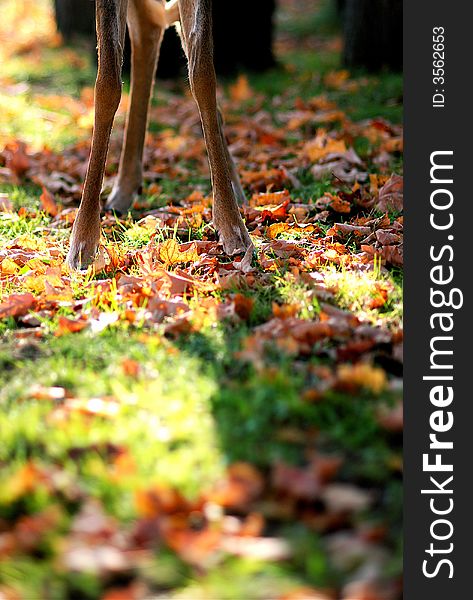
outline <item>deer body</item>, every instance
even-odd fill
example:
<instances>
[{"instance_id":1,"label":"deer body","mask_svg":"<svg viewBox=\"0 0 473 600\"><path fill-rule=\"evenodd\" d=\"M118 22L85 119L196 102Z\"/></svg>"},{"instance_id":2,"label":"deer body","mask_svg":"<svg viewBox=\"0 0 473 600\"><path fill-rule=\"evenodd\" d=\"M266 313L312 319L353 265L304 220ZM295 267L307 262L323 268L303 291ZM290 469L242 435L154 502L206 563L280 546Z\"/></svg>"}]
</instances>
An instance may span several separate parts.
<instances>
[{"instance_id":1,"label":"deer body","mask_svg":"<svg viewBox=\"0 0 473 600\"><path fill-rule=\"evenodd\" d=\"M121 98L121 71L126 23L128 26L132 50L131 96L126 122L125 134L118 175L105 208L126 214L142 183L142 157L147 124L147 116L161 42L165 29L174 23L178 23L183 48L187 56L190 87L199 110L208 154L213 190L213 221L226 253L233 254L246 251L252 244L240 214L237 200L244 201L244 196L235 166L226 144L216 98L216 80L213 59L211 0L172 0L166 3L162 0L96 0L96 22L98 46L98 67L95 88L95 118L90 157L80 206L73 228L67 262L72 269L84 268L94 260L100 238L100 196L110 135L115 114Z\"/></svg>"}]
</instances>

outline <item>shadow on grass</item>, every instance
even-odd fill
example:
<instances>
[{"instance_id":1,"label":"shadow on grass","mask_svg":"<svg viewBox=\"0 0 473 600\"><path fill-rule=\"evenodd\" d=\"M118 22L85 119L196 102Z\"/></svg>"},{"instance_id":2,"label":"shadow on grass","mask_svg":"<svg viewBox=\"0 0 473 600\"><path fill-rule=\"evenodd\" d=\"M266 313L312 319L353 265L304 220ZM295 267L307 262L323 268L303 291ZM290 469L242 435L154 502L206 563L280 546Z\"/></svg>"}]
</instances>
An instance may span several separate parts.
<instances>
[{"instance_id":1,"label":"shadow on grass","mask_svg":"<svg viewBox=\"0 0 473 600\"><path fill-rule=\"evenodd\" d=\"M362 393L356 396L330 391L321 401L311 402L304 399L303 390L317 383L308 365L324 364L324 358L294 360L277 352L270 353L266 368L262 369L235 359L234 355L247 331L232 331L231 326L217 345L208 334L196 333L175 342L181 351L198 358L202 369L216 381L215 391L210 401L220 451L228 463L239 461L249 462L269 474L275 464L280 461L304 467L308 456L319 451L342 457L343 462L337 481L355 485L374 493L375 503L362 520L382 523L387 529L386 545L391 549L393 557L388 567L395 574L399 573L401 557L402 487L399 471L393 470L392 465L402 446L401 436L389 434L381 428L375 417L376 403L393 400L389 393L378 399ZM345 578L330 563L320 530L314 529L304 523L304 505L299 518L283 522L268 523L271 533L287 539L295 550L294 557L285 565L289 572L296 573L314 586L335 585Z\"/></svg>"}]
</instances>

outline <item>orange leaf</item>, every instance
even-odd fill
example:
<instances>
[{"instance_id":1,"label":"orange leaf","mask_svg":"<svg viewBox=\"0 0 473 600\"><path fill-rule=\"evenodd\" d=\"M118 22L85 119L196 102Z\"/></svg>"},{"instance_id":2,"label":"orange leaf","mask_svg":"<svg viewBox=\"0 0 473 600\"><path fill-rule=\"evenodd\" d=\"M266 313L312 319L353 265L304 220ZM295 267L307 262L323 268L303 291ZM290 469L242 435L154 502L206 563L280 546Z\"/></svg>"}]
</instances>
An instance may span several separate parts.
<instances>
[{"instance_id":1,"label":"orange leaf","mask_svg":"<svg viewBox=\"0 0 473 600\"><path fill-rule=\"evenodd\" d=\"M179 246L175 239L169 239L164 242L159 251L159 257L165 264L170 265L180 262L179 258L180 256Z\"/></svg>"},{"instance_id":2,"label":"orange leaf","mask_svg":"<svg viewBox=\"0 0 473 600\"><path fill-rule=\"evenodd\" d=\"M17 317L25 315L34 305L36 301L33 295L29 293L24 294L14 294L8 297L4 302L0 303L0 319L10 317Z\"/></svg>"},{"instance_id":3,"label":"orange leaf","mask_svg":"<svg viewBox=\"0 0 473 600\"><path fill-rule=\"evenodd\" d=\"M257 194L253 194L252 198L250 202L250 206L280 205L284 201L288 199L290 200L290 195L288 190L282 190L284 191L261 193Z\"/></svg>"},{"instance_id":4,"label":"orange leaf","mask_svg":"<svg viewBox=\"0 0 473 600\"><path fill-rule=\"evenodd\" d=\"M299 304L283 304L281 305L273 301L272 306L272 310L273 316L282 319L284 319L297 316L301 308Z\"/></svg>"},{"instance_id":5,"label":"orange leaf","mask_svg":"<svg viewBox=\"0 0 473 600\"><path fill-rule=\"evenodd\" d=\"M245 75L240 75L235 83L229 87L230 95L232 100L239 102L249 100L253 96L253 92L249 84L248 79Z\"/></svg>"},{"instance_id":6,"label":"orange leaf","mask_svg":"<svg viewBox=\"0 0 473 600\"><path fill-rule=\"evenodd\" d=\"M240 462L230 465L227 471L227 477L218 483L208 496L209 500L222 506L231 507L241 507L246 505L256 499L262 492L264 483L261 475L255 467L248 463Z\"/></svg>"},{"instance_id":7,"label":"orange leaf","mask_svg":"<svg viewBox=\"0 0 473 600\"><path fill-rule=\"evenodd\" d=\"M38 467L33 462L29 462L24 465L10 477L10 479L4 482L5 490L8 490L9 496L11 500L14 500L21 497L35 489L38 483L42 481L42 474Z\"/></svg>"},{"instance_id":8,"label":"orange leaf","mask_svg":"<svg viewBox=\"0 0 473 600\"><path fill-rule=\"evenodd\" d=\"M25 151L27 146L22 142L14 142L5 146L6 161L6 165L11 171L15 175L20 179L30 167L30 160Z\"/></svg>"},{"instance_id":9,"label":"orange leaf","mask_svg":"<svg viewBox=\"0 0 473 600\"><path fill-rule=\"evenodd\" d=\"M324 77L324 83L329 87L336 89L340 88L349 78L350 74L348 70L340 70L338 71L331 71L327 73Z\"/></svg>"},{"instance_id":10,"label":"orange leaf","mask_svg":"<svg viewBox=\"0 0 473 600\"><path fill-rule=\"evenodd\" d=\"M192 243L188 249L182 250L180 247L180 262L194 262L200 259L197 251L197 247L195 243Z\"/></svg>"},{"instance_id":11,"label":"orange leaf","mask_svg":"<svg viewBox=\"0 0 473 600\"><path fill-rule=\"evenodd\" d=\"M365 363L361 363L353 365L348 364L339 366L337 373L337 384L340 389L352 391L364 388L374 393L378 394L386 388L387 380L385 371L378 367L374 367Z\"/></svg>"},{"instance_id":12,"label":"orange leaf","mask_svg":"<svg viewBox=\"0 0 473 600\"><path fill-rule=\"evenodd\" d=\"M180 263L194 262L199 258L195 244L192 244L188 249L181 251L180 247L176 240L172 238L165 241L159 251L159 258L168 266Z\"/></svg>"},{"instance_id":13,"label":"orange leaf","mask_svg":"<svg viewBox=\"0 0 473 600\"><path fill-rule=\"evenodd\" d=\"M345 200L336 195L326 192L324 196L319 200L323 200L327 202L326 205L336 212L346 214L350 212L351 206L349 202Z\"/></svg>"},{"instance_id":14,"label":"orange leaf","mask_svg":"<svg viewBox=\"0 0 473 600\"><path fill-rule=\"evenodd\" d=\"M138 514L146 518L154 518L163 514L170 514L178 512L185 512L189 511L189 506L183 495L177 489L156 484L148 490L135 490L135 504Z\"/></svg>"},{"instance_id":15,"label":"orange leaf","mask_svg":"<svg viewBox=\"0 0 473 600\"><path fill-rule=\"evenodd\" d=\"M53 217L57 215L59 211L58 207L54 198L52 194L43 186L42 187L43 191L40 197L40 201L43 208L46 213Z\"/></svg>"},{"instance_id":16,"label":"orange leaf","mask_svg":"<svg viewBox=\"0 0 473 600\"><path fill-rule=\"evenodd\" d=\"M280 218L284 218L287 217L287 207L290 201L287 197L282 203L277 206L264 208L264 209L261 213L261 218L264 222L265 219L276 220Z\"/></svg>"},{"instance_id":17,"label":"orange leaf","mask_svg":"<svg viewBox=\"0 0 473 600\"><path fill-rule=\"evenodd\" d=\"M336 153L345 153L347 149L344 141L327 138L324 132L320 132L314 140L309 141L304 148L304 152L311 162L316 162L329 154Z\"/></svg>"},{"instance_id":18,"label":"orange leaf","mask_svg":"<svg viewBox=\"0 0 473 600\"><path fill-rule=\"evenodd\" d=\"M13 261L8 258L6 258L1 262L0 269L1 273L7 275L13 275L17 273L20 269L20 267Z\"/></svg>"},{"instance_id":19,"label":"orange leaf","mask_svg":"<svg viewBox=\"0 0 473 600\"><path fill-rule=\"evenodd\" d=\"M269 239L274 239L281 233L306 233L308 234L314 232L317 228L312 224L305 224L301 225L285 223L285 222L271 224L266 231L266 234Z\"/></svg>"},{"instance_id":20,"label":"orange leaf","mask_svg":"<svg viewBox=\"0 0 473 600\"><path fill-rule=\"evenodd\" d=\"M252 298L245 296L241 294L236 294L233 299L235 308L235 311L239 317L243 320L248 320L251 314L253 307L254 302Z\"/></svg>"},{"instance_id":21,"label":"orange leaf","mask_svg":"<svg viewBox=\"0 0 473 600\"><path fill-rule=\"evenodd\" d=\"M335 196L330 205L330 206L335 212L344 213L349 213L351 209L350 203L344 200L343 200L337 196Z\"/></svg>"},{"instance_id":22,"label":"orange leaf","mask_svg":"<svg viewBox=\"0 0 473 600\"><path fill-rule=\"evenodd\" d=\"M140 372L140 364L136 361L132 359L126 358L122 360L121 366L124 374L130 377L136 378Z\"/></svg>"},{"instance_id":23,"label":"orange leaf","mask_svg":"<svg viewBox=\"0 0 473 600\"><path fill-rule=\"evenodd\" d=\"M58 323L58 327L55 333L57 337L70 333L75 333L80 331L88 325L87 321L83 320L74 320L60 315Z\"/></svg>"}]
</instances>

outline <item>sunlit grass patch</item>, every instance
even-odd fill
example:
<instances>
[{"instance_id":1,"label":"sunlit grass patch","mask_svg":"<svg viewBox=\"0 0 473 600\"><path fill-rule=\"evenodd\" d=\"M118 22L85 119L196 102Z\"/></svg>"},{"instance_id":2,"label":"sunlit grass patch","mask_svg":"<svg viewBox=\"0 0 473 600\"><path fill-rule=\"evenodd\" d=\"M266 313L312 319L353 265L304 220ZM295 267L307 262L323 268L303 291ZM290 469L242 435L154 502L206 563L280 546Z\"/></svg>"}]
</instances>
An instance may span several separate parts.
<instances>
[{"instance_id":1,"label":"sunlit grass patch","mask_svg":"<svg viewBox=\"0 0 473 600\"><path fill-rule=\"evenodd\" d=\"M12 203L12 208L17 211L22 208L26 209L37 210L39 209L39 198L42 190L37 186L33 184L16 185L0 183L0 193L4 195L6 199Z\"/></svg>"},{"instance_id":2,"label":"sunlit grass patch","mask_svg":"<svg viewBox=\"0 0 473 600\"><path fill-rule=\"evenodd\" d=\"M56 99L57 110L62 111L58 98L63 97L64 108L74 105L74 99L80 98L84 89L94 85L95 77L95 68L93 64L93 57L92 48L87 46L74 48L60 45L56 47L40 47L37 51L24 54L19 54L13 57L8 61L5 69L2 73L2 77L8 78L12 82L23 82L25 91L33 92L39 95L38 103L49 104L44 100L48 96Z\"/></svg>"},{"instance_id":3,"label":"sunlit grass patch","mask_svg":"<svg viewBox=\"0 0 473 600\"><path fill-rule=\"evenodd\" d=\"M302 586L303 580L287 566L274 564L270 565L262 561L243 559L237 560L228 558L219 568L208 573L199 581L189 581L181 590L169 593L168 600L187 600L201 598L217 598L221 600L234 600L238 599L259 600L266 600L285 593Z\"/></svg>"},{"instance_id":4,"label":"sunlit grass patch","mask_svg":"<svg viewBox=\"0 0 473 600\"><path fill-rule=\"evenodd\" d=\"M49 222L49 218L42 212L38 212L33 218L31 215L19 215L16 213L0 213L0 239L5 241L14 239L20 236L35 236L42 237L44 234L44 226Z\"/></svg>"},{"instance_id":5,"label":"sunlit grass patch","mask_svg":"<svg viewBox=\"0 0 473 600\"><path fill-rule=\"evenodd\" d=\"M342 307L351 311L361 318L373 322L383 321L392 325L397 325L401 323L403 311L402 297L402 275L400 271L396 271L396 277L381 269L379 264L370 270L357 271L332 267L324 270L324 277L326 285L334 290L337 303Z\"/></svg>"},{"instance_id":6,"label":"sunlit grass patch","mask_svg":"<svg viewBox=\"0 0 473 600\"><path fill-rule=\"evenodd\" d=\"M21 138L37 149L45 145L58 148L90 134L91 121L85 117L89 107L79 105L72 97L79 98L82 87L94 85L94 70L92 63L92 52L79 53L71 48L59 47L60 43L49 3L45 0L37 2L6 0L2 5L2 23L0 27L0 59L2 63L2 72L0 76L0 146L14 138ZM55 100L53 106L45 97ZM44 96L42 102L38 95Z\"/></svg>"},{"instance_id":7,"label":"sunlit grass patch","mask_svg":"<svg viewBox=\"0 0 473 600\"><path fill-rule=\"evenodd\" d=\"M196 493L203 480L216 475L220 467L211 417L209 401L215 390L215 382L200 370L198 361L182 352L171 351L171 347L157 338L141 338L130 333L126 345L121 344L123 330L111 329L98 336L89 332L57 339L49 349L39 349L35 362L30 362L20 346L10 359L5 348L2 352L2 390L0 395L2 440L1 459L16 463L30 447L35 454L39 451L50 460L63 460L66 466L75 468L68 458L68 453L72 447L84 448L86 457L88 448L111 441L130 450L136 465L136 472L132 473L126 485L128 493L142 481L155 478L176 486L186 493ZM94 479L100 498L111 491L106 465L94 461L77 474L87 486L90 478ZM58 387L66 389L67 396L82 399L83 409L73 408L74 401L57 404L50 400L40 400L34 384L40 380L42 388ZM129 362L139 367L136 376L127 375ZM107 504L119 502L119 497L113 491ZM114 409L113 418L103 411L108 405ZM101 404L98 400L95 415L93 398L104 398ZM90 410L90 415L80 415Z\"/></svg>"}]
</instances>

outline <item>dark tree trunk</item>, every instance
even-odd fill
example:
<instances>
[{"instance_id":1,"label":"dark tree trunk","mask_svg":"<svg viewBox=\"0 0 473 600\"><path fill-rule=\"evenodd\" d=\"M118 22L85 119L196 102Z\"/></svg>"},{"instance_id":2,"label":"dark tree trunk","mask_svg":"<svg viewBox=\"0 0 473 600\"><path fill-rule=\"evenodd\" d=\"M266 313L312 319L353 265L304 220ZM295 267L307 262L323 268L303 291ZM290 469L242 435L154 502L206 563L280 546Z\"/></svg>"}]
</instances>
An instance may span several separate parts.
<instances>
[{"instance_id":1,"label":"dark tree trunk","mask_svg":"<svg viewBox=\"0 0 473 600\"><path fill-rule=\"evenodd\" d=\"M59 31L66 41L70 41L76 35L88 37L94 35L95 19L95 4L93 0L54 0L54 4L57 27Z\"/></svg>"},{"instance_id":2,"label":"dark tree trunk","mask_svg":"<svg viewBox=\"0 0 473 600\"><path fill-rule=\"evenodd\" d=\"M232 75L240 69L262 71L275 65L272 49L273 33L273 17L276 0L241 0L237 3L230 3L223 0L214 0L213 7L215 62L217 73L221 75ZM54 0L57 26L67 42L77 35L90 37L94 36L94 0ZM177 33L172 27L164 36L158 68L158 77L174 77L185 70L185 60ZM130 57L130 48L128 39L125 48L125 70L129 71Z\"/></svg>"},{"instance_id":3,"label":"dark tree trunk","mask_svg":"<svg viewBox=\"0 0 473 600\"><path fill-rule=\"evenodd\" d=\"M377 70L385 66L397 70L402 69L402 0L345 0L343 11L345 46L344 44L344 63L350 67L362 67L372 70Z\"/></svg>"},{"instance_id":4,"label":"dark tree trunk","mask_svg":"<svg viewBox=\"0 0 473 600\"><path fill-rule=\"evenodd\" d=\"M337 13L339 16L343 16L344 11L346 3L346 0L335 0Z\"/></svg>"},{"instance_id":5,"label":"dark tree trunk","mask_svg":"<svg viewBox=\"0 0 473 600\"><path fill-rule=\"evenodd\" d=\"M274 66L275 62L272 48L274 27L273 18L276 4L275 0L243 0L233 3L223 0L213 0L214 46L215 64L217 73L224 75L232 74L240 69L256 71L263 71Z\"/></svg>"}]
</instances>

